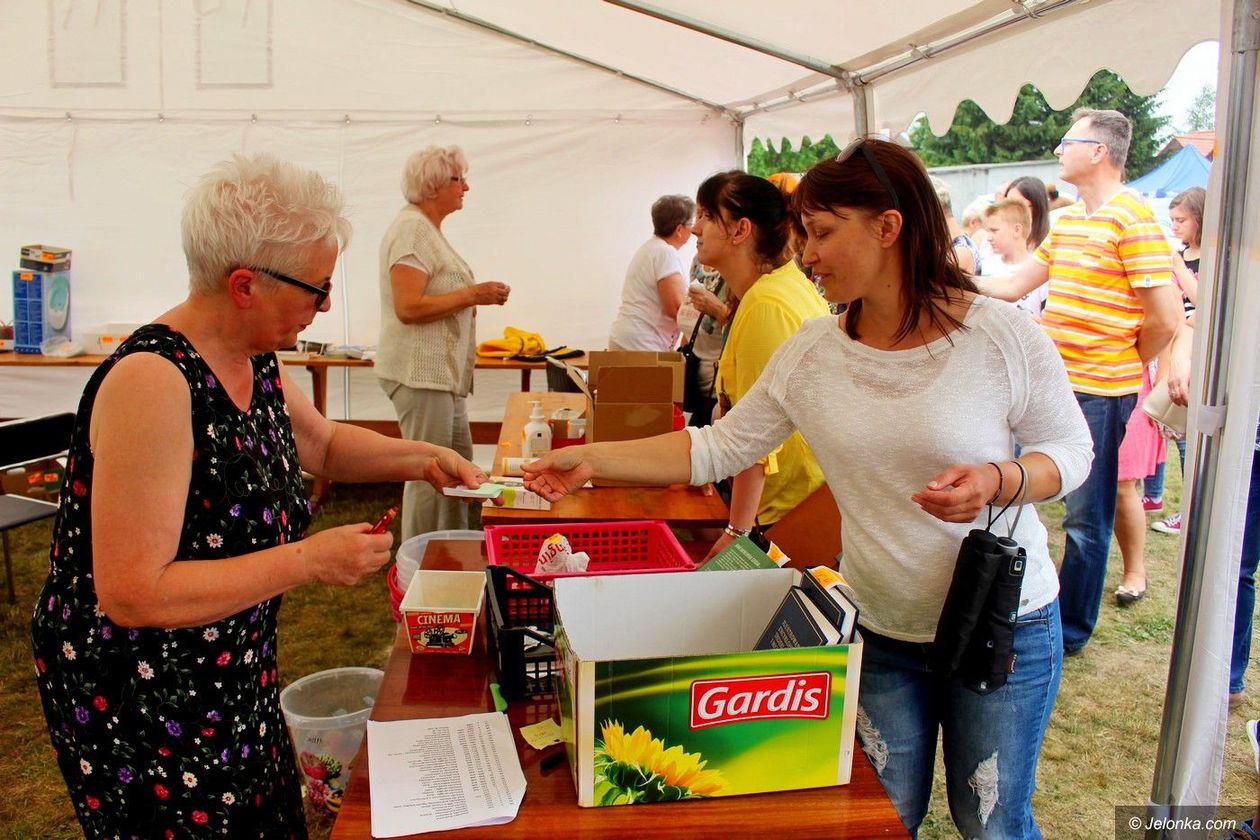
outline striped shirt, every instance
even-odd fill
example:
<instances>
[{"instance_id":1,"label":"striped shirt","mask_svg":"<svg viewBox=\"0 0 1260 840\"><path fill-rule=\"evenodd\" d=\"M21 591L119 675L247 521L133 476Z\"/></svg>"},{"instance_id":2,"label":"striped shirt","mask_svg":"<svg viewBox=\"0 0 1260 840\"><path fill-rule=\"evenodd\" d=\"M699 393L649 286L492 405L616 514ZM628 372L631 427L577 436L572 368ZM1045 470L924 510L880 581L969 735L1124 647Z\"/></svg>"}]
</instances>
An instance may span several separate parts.
<instances>
[{"instance_id":1,"label":"striped shirt","mask_svg":"<svg viewBox=\"0 0 1260 840\"><path fill-rule=\"evenodd\" d=\"M1049 292L1041 324L1060 352L1074 392L1104 396L1120 396L1139 392L1142 384L1142 363L1135 345L1145 312L1133 289L1171 285L1171 250L1149 206L1137 192L1125 188L1090 215L1081 201L1067 209L1032 256L1049 270Z\"/></svg>"}]
</instances>

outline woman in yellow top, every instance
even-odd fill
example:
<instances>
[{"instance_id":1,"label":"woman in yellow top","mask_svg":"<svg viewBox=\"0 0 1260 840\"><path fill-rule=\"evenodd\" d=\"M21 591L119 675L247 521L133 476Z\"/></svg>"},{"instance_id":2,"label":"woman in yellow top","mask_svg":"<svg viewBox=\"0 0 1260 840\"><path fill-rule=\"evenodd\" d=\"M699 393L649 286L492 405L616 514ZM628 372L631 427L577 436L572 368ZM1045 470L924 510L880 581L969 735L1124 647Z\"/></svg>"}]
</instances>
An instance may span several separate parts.
<instances>
[{"instance_id":1,"label":"woman in yellow top","mask_svg":"<svg viewBox=\"0 0 1260 840\"><path fill-rule=\"evenodd\" d=\"M698 261L719 271L738 303L731 321L718 367L716 386L720 411L726 411L750 389L777 348L793 335L805 320L830 314L825 302L795 264L789 248L790 219L785 196L770 181L735 170L716 174L701 184L697 194L696 236ZM823 475L802 435L795 432L781 447L732 479L729 523L709 553L710 557L756 526L766 527L776 522L824 483Z\"/></svg>"}]
</instances>

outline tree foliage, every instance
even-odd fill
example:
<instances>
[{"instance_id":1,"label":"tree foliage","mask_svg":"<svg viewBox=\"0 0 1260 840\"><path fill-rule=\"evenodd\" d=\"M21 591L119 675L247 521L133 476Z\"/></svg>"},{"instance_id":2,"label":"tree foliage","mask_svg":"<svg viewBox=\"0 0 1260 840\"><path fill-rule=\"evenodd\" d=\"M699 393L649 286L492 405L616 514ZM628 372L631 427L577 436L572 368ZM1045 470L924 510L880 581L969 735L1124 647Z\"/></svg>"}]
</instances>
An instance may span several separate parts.
<instances>
[{"instance_id":1,"label":"tree foliage","mask_svg":"<svg viewBox=\"0 0 1260 840\"><path fill-rule=\"evenodd\" d=\"M1187 113L1187 131L1201 131L1214 130L1215 124L1216 91L1213 86L1205 84L1196 95Z\"/></svg>"},{"instance_id":2,"label":"tree foliage","mask_svg":"<svg viewBox=\"0 0 1260 840\"><path fill-rule=\"evenodd\" d=\"M816 144L807 136L803 138L799 149L794 150L790 141L786 138L782 139L779 149L775 149L773 141L768 139L764 142L759 138L753 139L747 161L747 170L750 174L767 177L778 172L787 172L800 173L809 169L814 163L837 155L840 150L829 133Z\"/></svg>"},{"instance_id":3,"label":"tree foliage","mask_svg":"<svg viewBox=\"0 0 1260 840\"><path fill-rule=\"evenodd\" d=\"M941 137L934 136L925 120L918 121L909 132L912 145L928 166L1013 162L1053 158L1053 150L1071 125L1071 113L1077 108L1114 109L1130 117L1134 130L1125 172L1127 180L1149 171L1156 164L1169 119L1157 114L1157 96L1140 96L1131 92L1121 77L1108 70L1100 70L1091 79L1079 98L1068 108L1058 111L1051 109L1040 92L1031 83L1020 89L1010 121L1005 124L996 124L970 99L959 105L949 131Z\"/></svg>"}]
</instances>

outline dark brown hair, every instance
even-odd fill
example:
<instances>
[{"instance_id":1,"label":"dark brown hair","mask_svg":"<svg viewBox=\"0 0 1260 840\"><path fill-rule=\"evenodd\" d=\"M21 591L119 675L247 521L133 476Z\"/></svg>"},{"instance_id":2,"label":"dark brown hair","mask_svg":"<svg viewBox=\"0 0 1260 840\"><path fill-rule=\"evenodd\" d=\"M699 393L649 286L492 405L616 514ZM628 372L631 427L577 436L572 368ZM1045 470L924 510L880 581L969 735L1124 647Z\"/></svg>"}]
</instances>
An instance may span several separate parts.
<instances>
[{"instance_id":1,"label":"dark brown hair","mask_svg":"<svg viewBox=\"0 0 1260 840\"><path fill-rule=\"evenodd\" d=\"M1030 247L1036 247L1044 240L1049 230L1049 200L1046 186L1041 179L1031 176L1023 176L1012 181L1008 186L1004 195L1010 198L1012 191L1017 191L1031 203L1031 224L1028 231L1027 240Z\"/></svg>"},{"instance_id":2,"label":"dark brown hair","mask_svg":"<svg viewBox=\"0 0 1260 840\"><path fill-rule=\"evenodd\" d=\"M958 267L942 206L922 162L911 152L892 142L869 138L864 141L883 169L900 205L903 222L898 240L903 262L902 288L908 304L895 338L900 342L914 331L925 311L931 323L946 333L963 326L938 299L952 292L976 291L975 283ZM845 159L820 162L808 171L792 198L795 213L856 209L878 214L893 209L892 198L865 155L859 149ZM849 303L845 319L845 331L853 339L859 338L861 299Z\"/></svg>"},{"instance_id":3,"label":"dark brown hair","mask_svg":"<svg viewBox=\"0 0 1260 840\"><path fill-rule=\"evenodd\" d=\"M777 187L768 180L735 169L713 175L702 183L697 192L696 205L710 216L726 224L746 217L752 225L754 250L758 258L771 267L776 268L788 260L790 215L787 200Z\"/></svg>"}]
</instances>

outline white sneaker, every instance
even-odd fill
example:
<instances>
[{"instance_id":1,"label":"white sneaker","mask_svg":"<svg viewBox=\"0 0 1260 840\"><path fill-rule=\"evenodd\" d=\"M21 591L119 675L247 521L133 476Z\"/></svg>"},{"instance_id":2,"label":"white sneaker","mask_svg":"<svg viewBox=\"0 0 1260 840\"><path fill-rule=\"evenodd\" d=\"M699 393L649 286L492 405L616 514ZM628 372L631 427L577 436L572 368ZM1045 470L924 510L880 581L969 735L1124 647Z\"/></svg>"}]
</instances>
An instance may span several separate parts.
<instances>
[{"instance_id":1,"label":"white sneaker","mask_svg":"<svg viewBox=\"0 0 1260 840\"><path fill-rule=\"evenodd\" d=\"M1178 512L1164 519L1155 521L1151 523L1150 528L1154 531L1161 533L1175 536L1179 536L1181 529L1181 513Z\"/></svg>"}]
</instances>

